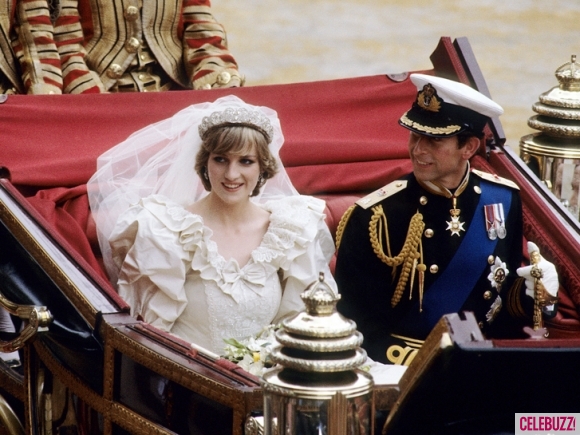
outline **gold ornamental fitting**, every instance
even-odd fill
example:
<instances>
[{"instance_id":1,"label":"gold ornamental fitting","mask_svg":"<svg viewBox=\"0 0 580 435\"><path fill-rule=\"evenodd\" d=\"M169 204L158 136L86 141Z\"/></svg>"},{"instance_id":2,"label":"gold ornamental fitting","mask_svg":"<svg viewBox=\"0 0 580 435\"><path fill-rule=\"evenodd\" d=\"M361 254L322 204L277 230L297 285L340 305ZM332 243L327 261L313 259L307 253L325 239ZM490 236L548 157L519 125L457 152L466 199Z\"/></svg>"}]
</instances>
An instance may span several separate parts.
<instances>
[{"instance_id":1,"label":"gold ornamental fitting","mask_svg":"<svg viewBox=\"0 0 580 435\"><path fill-rule=\"evenodd\" d=\"M225 85L229 83L231 79L231 75L229 72L225 71L224 71L220 73L219 73L216 79L217 84L220 85Z\"/></svg>"},{"instance_id":2,"label":"gold ornamental fitting","mask_svg":"<svg viewBox=\"0 0 580 435\"><path fill-rule=\"evenodd\" d=\"M320 274L319 279L307 287L301 296L305 303L306 310L284 321L276 333L277 345L270 356L277 365L263 374L261 384L264 395L264 435L296 434L320 432L318 428L329 434L344 434L351 433L370 434L373 418L373 390L374 380L370 374L358 368L366 361L366 352L359 347L362 342L362 335L356 331L354 322L343 317L336 311L336 303L340 298L324 280L324 275Z\"/></svg>"},{"instance_id":3,"label":"gold ornamental fitting","mask_svg":"<svg viewBox=\"0 0 580 435\"><path fill-rule=\"evenodd\" d=\"M360 366L366 359L366 352L360 348L364 338L356 329L356 322L345 318L336 310L336 305L340 297L328 285L324 280L324 274L321 273L319 279L310 285L301 295L306 307L306 310L282 322L282 326L276 333L276 339L281 344L272 351L272 360L284 367L303 372L338 372L352 370Z\"/></svg>"},{"instance_id":4,"label":"gold ornamental fitting","mask_svg":"<svg viewBox=\"0 0 580 435\"><path fill-rule=\"evenodd\" d=\"M555 74L560 84L560 89L567 91L580 91L580 66L576 62L576 55L572 55L570 62L563 65L556 70Z\"/></svg>"},{"instance_id":5,"label":"gold ornamental fitting","mask_svg":"<svg viewBox=\"0 0 580 435\"><path fill-rule=\"evenodd\" d=\"M580 66L577 62L576 55L572 55L569 62L556 69L554 74L558 81L558 85L539 95L539 100L532 105L532 109L536 114L528 119L527 124L537 132L520 137L519 149L521 158L538 178L547 186L562 204L577 219L579 215L578 201L580 197L577 190L577 186L580 173Z\"/></svg>"},{"instance_id":6,"label":"gold ornamental fitting","mask_svg":"<svg viewBox=\"0 0 580 435\"><path fill-rule=\"evenodd\" d=\"M136 53L140 47L141 43L138 38L132 37L130 39L126 41L125 46L126 51L130 53Z\"/></svg>"},{"instance_id":7,"label":"gold ornamental fitting","mask_svg":"<svg viewBox=\"0 0 580 435\"><path fill-rule=\"evenodd\" d=\"M128 6L125 11L124 16L128 21L136 21L139 15L139 9L135 6Z\"/></svg>"},{"instance_id":8,"label":"gold ornamental fitting","mask_svg":"<svg viewBox=\"0 0 580 435\"><path fill-rule=\"evenodd\" d=\"M539 101L533 104L532 108L538 115L532 116L528 121L528 126L532 128L540 131L548 137L554 137L560 139L570 139L577 140L580 136L580 66L576 61L576 56L572 54L570 62L563 65L556 70L555 75L558 80L559 84L548 91L540 94Z\"/></svg>"},{"instance_id":9,"label":"gold ornamental fitting","mask_svg":"<svg viewBox=\"0 0 580 435\"><path fill-rule=\"evenodd\" d=\"M112 64L107 70L106 74L109 78L113 79L117 79L121 77L123 70L121 66L117 64Z\"/></svg>"}]
</instances>

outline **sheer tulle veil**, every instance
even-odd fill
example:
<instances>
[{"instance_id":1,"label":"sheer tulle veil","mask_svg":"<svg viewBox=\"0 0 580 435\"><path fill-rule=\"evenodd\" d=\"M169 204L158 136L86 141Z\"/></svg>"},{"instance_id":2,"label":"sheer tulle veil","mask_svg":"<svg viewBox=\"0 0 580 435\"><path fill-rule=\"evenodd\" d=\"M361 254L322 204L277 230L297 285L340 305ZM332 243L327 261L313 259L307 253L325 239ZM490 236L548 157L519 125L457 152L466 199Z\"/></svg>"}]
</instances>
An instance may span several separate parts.
<instances>
[{"instance_id":1,"label":"sheer tulle veil","mask_svg":"<svg viewBox=\"0 0 580 435\"><path fill-rule=\"evenodd\" d=\"M178 112L172 117L148 126L134 133L125 140L100 156L97 161L97 170L87 183L90 207L97 227L97 232L104 263L112 283L116 286L118 272L112 261L109 239L120 214L129 207L137 203L141 198L154 194L160 194L169 198L185 207L200 199L207 194L194 168L196 156L201 145L198 127L204 117L230 107L259 111L269 118L274 130L273 139L269 146L272 154L278 160L279 172L262 187L260 194L251 200L261 203L284 196L298 195L289 178L280 160L279 152L284 140L279 119L275 111L267 107L250 105L235 96L226 96L209 103L203 103L192 105Z\"/></svg>"}]
</instances>

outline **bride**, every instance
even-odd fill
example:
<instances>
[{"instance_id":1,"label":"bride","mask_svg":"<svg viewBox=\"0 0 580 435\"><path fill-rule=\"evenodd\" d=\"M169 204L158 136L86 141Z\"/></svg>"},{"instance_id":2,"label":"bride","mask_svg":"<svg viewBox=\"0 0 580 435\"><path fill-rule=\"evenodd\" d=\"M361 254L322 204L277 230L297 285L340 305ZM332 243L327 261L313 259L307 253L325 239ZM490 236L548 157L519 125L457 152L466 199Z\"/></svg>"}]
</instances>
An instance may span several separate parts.
<instances>
[{"instance_id":1,"label":"bride","mask_svg":"<svg viewBox=\"0 0 580 435\"><path fill-rule=\"evenodd\" d=\"M266 326L289 314L303 309L300 293L324 271L326 283L337 289L328 265L334 251L332 237L324 221L324 201L299 194L292 185L279 157L283 136L276 112L265 107L252 106L233 96L227 96L210 103L192 105L168 119L144 128L98 158L98 170L88 183L91 209L96 221L101 248L107 272L120 295L130 304L133 316L218 354L223 354L225 338L245 339L258 333Z\"/></svg>"}]
</instances>

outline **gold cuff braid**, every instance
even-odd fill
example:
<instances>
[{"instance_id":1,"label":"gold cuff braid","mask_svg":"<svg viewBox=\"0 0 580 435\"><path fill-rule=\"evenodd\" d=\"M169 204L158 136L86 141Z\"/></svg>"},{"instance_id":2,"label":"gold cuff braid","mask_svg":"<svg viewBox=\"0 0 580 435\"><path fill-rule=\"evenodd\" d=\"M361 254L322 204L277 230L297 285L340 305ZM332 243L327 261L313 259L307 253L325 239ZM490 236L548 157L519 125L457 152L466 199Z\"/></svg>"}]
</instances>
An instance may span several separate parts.
<instances>
[{"instance_id":1,"label":"gold cuff braid","mask_svg":"<svg viewBox=\"0 0 580 435\"><path fill-rule=\"evenodd\" d=\"M416 262L420 257L419 249L422 235L425 225L422 219L422 215L417 212L411 219L405 241L400 253L396 257L391 256L387 222L382 206L379 205L372 208L373 212L369 225L369 232L371 244L374 252L381 261L393 268L393 274L396 267L402 264L402 268L398 282L391 300L391 306L393 307L397 305L401 298L410 276L413 273ZM383 232L387 248L387 254L385 254L383 244Z\"/></svg>"}]
</instances>

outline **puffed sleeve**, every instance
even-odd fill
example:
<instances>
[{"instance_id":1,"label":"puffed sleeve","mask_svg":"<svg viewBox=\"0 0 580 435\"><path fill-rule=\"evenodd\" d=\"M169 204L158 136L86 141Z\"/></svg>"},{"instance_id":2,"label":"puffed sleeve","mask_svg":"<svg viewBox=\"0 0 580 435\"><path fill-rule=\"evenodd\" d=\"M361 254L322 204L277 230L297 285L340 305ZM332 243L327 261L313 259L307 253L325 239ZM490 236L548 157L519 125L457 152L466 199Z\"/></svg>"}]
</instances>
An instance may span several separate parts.
<instances>
[{"instance_id":1,"label":"puffed sleeve","mask_svg":"<svg viewBox=\"0 0 580 435\"><path fill-rule=\"evenodd\" d=\"M280 267L283 295L280 307L274 322L291 313L304 310L304 304L300 295L307 287L318 279L320 272L324 273L325 282L338 294L337 286L330 270L329 264L334 253L334 245L332 236L325 222L324 208L326 204L322 200L307 196L296 196L280 200L272 212L271 220L275 225L279 224L287 231L286 238L293 241L292 245L286 249Z\"/></svg>"},{"instance_id":2,"label":"puffed sleeve","mask_svg":"<svg viewBox=\"0 0 580 435\"><path fill-rule=\"evenodd\" d=\"M184 288L187 271L197 244L201 238L203 225L200 218L187 212L177 204L173 204L159 196L154 196L142 200L122 214L109 240L112 249L114 262L119 269L118 291L131 307L132 315L141 317L147 322L163 330L170 332L173 325L188 304Z\"/></svg>"}]
</instances>

